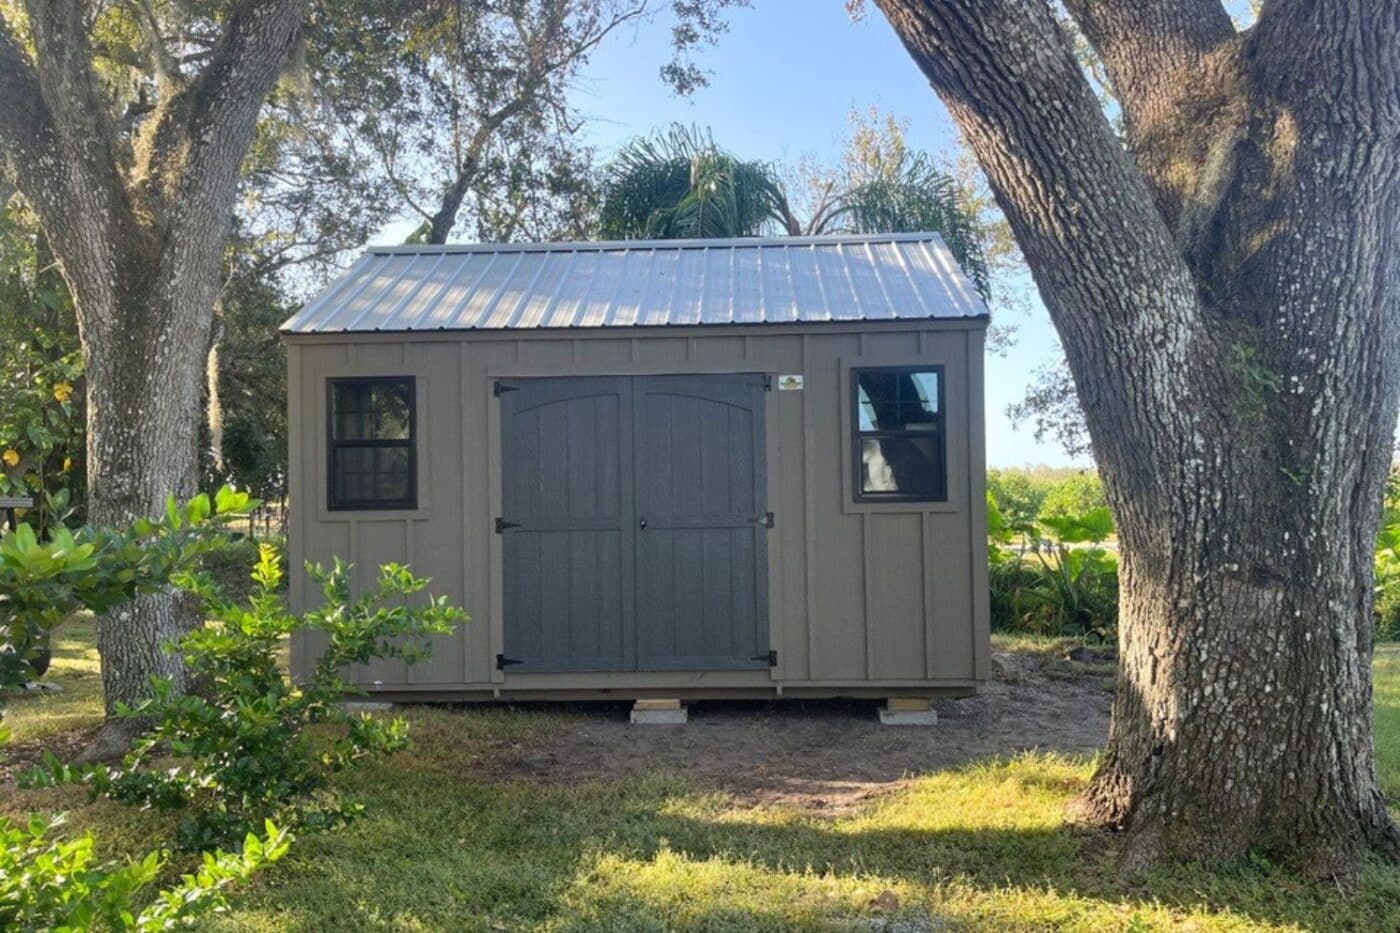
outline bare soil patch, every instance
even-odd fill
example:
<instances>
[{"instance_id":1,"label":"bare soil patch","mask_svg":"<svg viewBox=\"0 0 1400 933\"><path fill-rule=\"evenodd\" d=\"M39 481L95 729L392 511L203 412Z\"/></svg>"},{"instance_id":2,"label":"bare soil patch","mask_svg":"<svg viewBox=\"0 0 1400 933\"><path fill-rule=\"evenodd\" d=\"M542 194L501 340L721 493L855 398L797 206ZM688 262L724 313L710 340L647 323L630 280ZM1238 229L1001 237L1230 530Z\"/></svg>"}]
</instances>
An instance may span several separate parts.
<instances>
[{"instance_id":1,"label":"bare soil patch","mask_svg":"<svg viewBox=\"0 0 1400 933\"><path fill-rule=\"evenodd\" d=\"M541 742L516 747L496 760L493 770L501 777L561 784L618 778L653 770L683 772L710 787L730 794L740 806L787 805L837 816L873 796L887 793L912 777L997 755L1008 756L1027 750L1091 753L1103 745L1108 729L1111 666L1100 663L1083 664L1037 654L1009 653L994 655L995 678L974 698L934 701L940 721L932 727L890 727L879 725L874 701L802 701L701 702L690 704L690 722L683 726L632 726L627 720L627 704L578 705L587 714L572 718Z\"/></svg>"}]
</instances>

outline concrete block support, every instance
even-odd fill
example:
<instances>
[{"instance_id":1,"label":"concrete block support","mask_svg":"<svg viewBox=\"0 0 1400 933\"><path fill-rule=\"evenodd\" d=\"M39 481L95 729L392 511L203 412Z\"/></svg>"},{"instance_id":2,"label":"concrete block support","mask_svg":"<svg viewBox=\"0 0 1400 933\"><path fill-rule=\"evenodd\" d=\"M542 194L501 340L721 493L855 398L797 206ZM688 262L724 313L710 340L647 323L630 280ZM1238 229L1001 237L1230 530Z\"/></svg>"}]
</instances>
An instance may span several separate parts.
<instances>
[{"instance_id":1,"label":"concrete block support","mask_svg":"<svg viewBox=\"0 0 1400 933\"><path fill-rule=\"evenodd\" d=\"M932 707L930 699L925 697L894 697L887 700L884 706L879 709L879 717L881 724L891 726L930 726L937 723L937 713Z\"/></svg>"},{"instance_id":2,"label":"concrete block support","mask_svg":"<svg viewBox=\"0 0 1400 933\"><path fill-rule=\"evenodd\" d=\"M668 724L685 724L688 720L688 712L678 699L662 698L658 699L648 698L635 700L630 716L631 723L647 725Z\"/></svg>"}]
</instances>

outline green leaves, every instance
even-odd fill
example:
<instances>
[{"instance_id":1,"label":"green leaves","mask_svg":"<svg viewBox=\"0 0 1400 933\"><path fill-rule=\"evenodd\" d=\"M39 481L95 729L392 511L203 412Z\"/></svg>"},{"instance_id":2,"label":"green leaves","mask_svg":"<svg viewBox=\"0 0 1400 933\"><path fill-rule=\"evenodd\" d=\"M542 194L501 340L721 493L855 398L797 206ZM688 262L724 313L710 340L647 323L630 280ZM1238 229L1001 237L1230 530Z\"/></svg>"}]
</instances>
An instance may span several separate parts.
<instances>
[{"instance_id":1,"label":"green leaves","mask_svg":"<svg viewBox=\"0 0 1400 933\"><path fill-rule=\"evenodd\" d=\"M854 233L938 232L983 299L990 295L990 274L977 217L961 203L961 192L956 180L939 169L926 153L909 153L901 147L889 163L871 167L863 179L858 180L839 196L837 208L829 215L829 222Z\"/></svg>"},{"instance_id":2,"label":"green leaves","mask_svg":"<svg viewBox=\"0 0 1400 933\"><path fill-rule=\"evenodd\" d=\"M299 617L289 612L280 592L282 576L277 549L263 544L253 571L254 591L242 604L223 600L210 580L189 573L181 578L200 595L209 624L184 636L177 645L193 678L206 685L199 695L177 695L169 682L156 680L151 698L118 714L153 723L118 766L73 769L51 760L21 779L27 785L82 784L93 794L148 807L183 811L176 842L191 851L233 843L267 818L296 827L329 827L352 817L359 809L325 792L328 776L367 756L392 754L408 744L404 721L350 716L339 701L354 689L340 677L347 666L393 656L411 663L429 655L432 635L449 633L468 617L443 599L421 596L428 583L400 564L385 565L357 599L351 595L353 567L337 559L330 569L308 568L327 598L321 606ZM278 664L284 640L298 629L319 633L326 646L310 683L292 684ZM314 743L307 729L317 723L330 725L330 737ZM199 511L187 509L176 518L184 522Z\"/></svg>"},{"instance_id":3,"label":"green leaves","mask_svg":"<svg viewBox=\"0 0 1400 933\"><path fill-rule=\"evenodd\" d=\"M146 888L156 881L166 863L166 853L157 849L139 860L125 865L95 863L93 838L88 833L71 840L49 838L65 823L62 815L47 822L34 816L25 827L0 817L0 929L19 929L164 931L224 906L223 888L284 857L292 840L291 834L269 822L264 825L262 837L251 833L244 839L242 852L204 852L198 869L182 876L178 884L158 892L152 902L137 913L137 903Z\"/></svg>"},{"instance_id":4,"label":"green leaves","mask_svg":"<svg viewBox=\"0 0 1400 933\"><path fill-rule=\"evenodd\" d=\"M211 501L207 495L196 496L182 507L168 498L163 519L140 518L124 530L85 528L72 532L60 524L50 529L47 540L41 540L33 527L23 523L0 541L0 692L32 676L31 659L47 643L49 632L71 614L83 608L101 613L136 595L157 590L180 577L189 580L198 557L223 546L227 539L223 526L232 519L246 514L258 504L246 495L226 487Z\"/></svg>"},{"instance_id":5,"label":"green leaves","mask_svg":"<svg viewBox=\"0 0 1400 933\"><path fill-rule=\"evenodd\" d=\"M1113 534L1112 516L1107 508L1094 508L1081 514L1044 517L1038 522L1013 529L1020 535L1020 547L1013 547L1014 531L1002 523L995 501L989 496L990 581L993 622L997 627L1030 631L1040 634L1077 636L1097 640L1110 640L1117 624L1117 555L1101 545Z\"/></svg>"},{"instance_id":6,"label":"green leaves","mask_svg":"<svg viewBox=\"0 0 1400 933\"><path fill-rule=\"evenodd\" d=\"M625 147L608 167L600 212L600 236L613 239L738 237L759 235L782 223L785 201L776 171L766 163L741 160L717 146L707 131L676 124L649 137L639 137Z\"/></svg>"},{"instance_id":7,"label":"green leaves","mask_svg":"<svg viewBox=\"0 0 1400 933\"><path fill-rule=\"evenodd\" d=\"M1079 515L1075 515L1041 518L1041 524L1063 543L1069 544L1089 542L1100 543L1112 534L1114 525L1110 511L1105 507L1099 507Z\"/></svg>"}]
</instances>

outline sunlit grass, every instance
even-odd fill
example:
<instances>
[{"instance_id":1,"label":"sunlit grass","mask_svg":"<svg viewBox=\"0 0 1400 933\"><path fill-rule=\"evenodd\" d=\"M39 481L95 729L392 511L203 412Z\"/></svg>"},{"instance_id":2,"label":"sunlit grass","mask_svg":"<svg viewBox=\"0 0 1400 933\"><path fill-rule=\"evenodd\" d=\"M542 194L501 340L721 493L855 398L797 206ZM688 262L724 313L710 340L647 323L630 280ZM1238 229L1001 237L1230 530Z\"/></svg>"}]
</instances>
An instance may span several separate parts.
<instances>
[{"instance_id":1,"label":"sunlit grass","mask_svg":"<svg viewBox=\"0 0 1400 933\"><path fill-rule=\"evenodd\" d=\"M1374 725L1380 781L1391 803L1393 811L1400 812L1400 645L1391 643L1380 646L1376 653L1374 690L1375 716Z\"/></svg>"},{"instance_id":2,"label":"sunlit grass","mask_svg":"<svg viewBox=\"0 0 1400 933\"><path fill-rule=\"evenodd\" d=\"M13 731L15 741L33 741L64 733L70 733L95 728L102 721L102 703L100 667L95 645L94 624L90 618L78 618L59 627L53 634L51 645L54 654L50 679L63 689L59 693L38 692L8 697L4 713L5 725Z\"/></svg>"},{"instance_id":3,"label":"sunlit grass","mask_svg":"<svg viewBox=\"0 0 1400 933\"><path fill-rule=\"evenodd\" d=\"M410 709L414 749L343 776L338 790L368 805L368 815L344 830L299 838L288 858L239 892L232 911L215 924L224 930L861 930L1022 929L1113 930L1400 929L1400 872L1373 863L1352 893L1302 881L1262 863L1218 873L1183 868L1128 880L1117 873L1111 838L1066 825L1063 808L1091 774L1091 760L1050 754L1026 755L922 775L857 812L835 819L787 805L750 809L682 774L658 773L571 785L509 779L498 765L514 746L535 743L577 722L571 714L493 710ZM93 828L108 853L135 853L161 834L162 818L111 803L87 805L80 794L68 790L18 794L3 809L72 810L76 825ZM1379 652L1376 683L1378 756L1388 794L1400 795L1400 648ZM60 694L72 710L12 711L19 733L53 735L55 721L94 723L99 709L95 692ZM65 683L92 661L77 645L63 650L56 672Z\"/></svg>"}]
</instances>

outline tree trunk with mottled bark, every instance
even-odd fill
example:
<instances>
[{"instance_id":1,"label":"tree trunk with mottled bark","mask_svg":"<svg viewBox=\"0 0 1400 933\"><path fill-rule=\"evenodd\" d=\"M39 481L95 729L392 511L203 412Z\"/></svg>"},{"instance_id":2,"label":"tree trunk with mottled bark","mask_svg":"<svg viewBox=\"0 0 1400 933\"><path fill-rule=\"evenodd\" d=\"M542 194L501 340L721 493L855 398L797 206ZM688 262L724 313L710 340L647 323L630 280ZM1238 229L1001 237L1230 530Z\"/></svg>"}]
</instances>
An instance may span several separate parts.
<instances>
[{"instance_id":1,"label":"tree trunk with mottled bark","mask_svg":"<svg viewBox=\"0 0 1400 933\"><path fill-rule=\"evenodd\" d=\"M168 496L183 500L195 494L203 367L212 319L207 315L188 313L186 309L211 307L219 269L217 265L175 277L164 269L159 258L137 255L125 259L137 273L155 273L156 287L117 291L104 314L88 314L82 340L88 380L88 435L89 521L100 526L123 527L137 517L159 515ZM191 606L165 593L136 598L98 621L97 638L107 713L112 713L118 703L130 705L149 695L149 677L167 677L183 688L183 667L178 656L161 649L197 622ZM76 275L70 279L76 295L89 295L96 291Z\"/></svg>"},{"instance_id":2,"label":"tree trunk with mottled bark","mask_svg":"<svg viewBox=\"0 0 1400 933\"><path fill-rule=\"evenodd\" d=\"M1256 850L1334 877L1353 874L1368 847L1400 858L1400 842L1377 784L1371 727L1372 585L1374 543L1400 393L1400 5L1382 0L1266 3L1256 25L1238 32L1217 0L1067 0L1069 11L1104 62L1126 121L1126 146L1114 135L1046 0L876 0L970 142L1020 243L1064 346L1121 537L1120 674L1107 753L1075 810L1082 819L1124 830L1129 864L1169 860L1226 861Z\"/></svg>"},{"instance_id":3,"label":"tree trunk with mottled bark","mask_svg":"<svg viewBox=\"0 0 1400 933\"><path fill-rule=\"evenodd\" d=\"M202 377L238 174L262 107L301 28L307 0L239 0L226 10L219 35L198 73L174 73L168 56L155 66L156 104L133 131L119 131L94 64L89 12L81 0L28 0L26 24L0 16L0 164L34 207L75 299L86 368L89 520L98 525L123 525L138 517L161 515L167 496L188 497L195 488ZM99 620L97 637L107 712L149 696L151 677L162 676L184 686L183 662L161 647L198 621L191 608L169 592L141 597ZM98 754L116 751L130 728L111 718L94 748ZM158 50L164 38L154 34L149 43Z\"/></svg>"}]
</instances>

